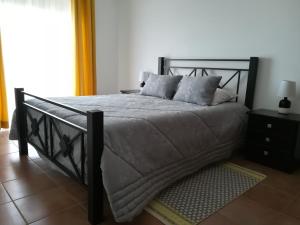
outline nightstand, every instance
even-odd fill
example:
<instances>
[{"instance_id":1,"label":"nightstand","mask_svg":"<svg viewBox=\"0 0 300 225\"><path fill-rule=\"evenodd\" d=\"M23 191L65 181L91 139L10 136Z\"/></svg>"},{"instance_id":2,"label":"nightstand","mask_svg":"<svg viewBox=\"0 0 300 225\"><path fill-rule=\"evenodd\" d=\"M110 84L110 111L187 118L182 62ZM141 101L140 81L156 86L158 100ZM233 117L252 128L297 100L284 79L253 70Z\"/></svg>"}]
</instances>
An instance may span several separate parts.
<instances>
[{"instance_id":1,"label":"nightstand","mask_svg":"<svg viewBox=\"0 0 300 225\"><path fill-rule=\"evenodd\" d=\"M284 115L280 114L275 111L261 109L259 110L255 110L248 112L249 116L246 146L246 154L247 158L271 167L288 172L292 172L299 164L300 154L300 115L296 114L292 114Z\"/></svg>"},{"instance_id":2,"label":"nightstand","mask_svg":"<svg viewBox=\"0 0 300 225\"><path fill-rule=\"evenodd\" d=\"M120 90L120 93L125 94L129 94L138 93L141 91L138 89L130 89L126 90Z\"/></svg>"}]
</instances>

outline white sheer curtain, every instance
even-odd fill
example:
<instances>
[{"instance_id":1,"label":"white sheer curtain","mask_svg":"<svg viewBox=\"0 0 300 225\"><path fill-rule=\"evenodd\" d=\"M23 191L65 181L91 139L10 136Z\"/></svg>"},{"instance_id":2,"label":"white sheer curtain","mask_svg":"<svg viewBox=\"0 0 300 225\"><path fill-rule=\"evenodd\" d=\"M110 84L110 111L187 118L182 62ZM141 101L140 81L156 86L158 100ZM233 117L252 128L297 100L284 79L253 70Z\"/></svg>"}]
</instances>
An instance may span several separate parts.
<instances>
[{"instance_id":1,"label":"white sheer curtain","mask_svg":"<svg viewBox=\"0 0 300 225\"><path fill-rule=\"evenodd\" d=\"M14 105L14 87L24 87L26 91L34 93L43 96L66 96L74 94L73 67L74 60L73 29L71 11L71 0L0 0L0 27L2 39L3 53L10 116Z\"/></svg>"}]
</instances>

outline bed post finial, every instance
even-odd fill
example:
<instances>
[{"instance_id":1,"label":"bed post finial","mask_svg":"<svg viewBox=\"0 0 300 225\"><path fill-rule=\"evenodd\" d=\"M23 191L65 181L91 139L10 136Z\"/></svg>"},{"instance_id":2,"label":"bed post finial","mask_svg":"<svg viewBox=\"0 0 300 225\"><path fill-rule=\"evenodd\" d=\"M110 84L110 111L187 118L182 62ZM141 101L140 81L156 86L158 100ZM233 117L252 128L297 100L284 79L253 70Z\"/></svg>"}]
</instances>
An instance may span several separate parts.
<instances>
[{"instance_id":1,"label":"bed post finial","mask_svg":"<svg viewBox=\"0 0 300 225\"><path fill-rule=\"evenodd\" d=\"M159 57L158 60L158 75L164 75L166 71L165 70L165 58L163 57Z\"/></svg>"},{"instance_id":2,"label":"bed post finial","mask_svg":"<svg viewBox=\"0 0 300 225\"><path fill-rule=\"evenodd\" d=\"M88 219L91 224L95 225L103 221L103 195L102 174L100 166L104 143L103 140L103 112L98 110L88 111L87 114L87 157L88 163Z\"/></svg>"},{"instance_id":3,"label":"bed post finial","mask_svg":"<svg viewBox=\"0 0 300 225\"><path fill-rule=\"evenodd\" d=\"M24 103L24 88L15 88L15 96L16 112L17 132L18 136L19 154L22 155L28 155L27 135L27 128L26 113L26 109L23 103Z\"/></svg>"},{"instance_id":4,"label":"bed post finial","mask_svg":"<svg viewBox=\"0 0 300 225\"><path fill-rule=\"evenodd\" d=\"M258 68L259 58L257 57L250 57L249 68L247 85L245 101L245 106L246 106L250 109L254 108L253 107L254 98L256 81L257 74Z\"/></svg>"}]
</instances>

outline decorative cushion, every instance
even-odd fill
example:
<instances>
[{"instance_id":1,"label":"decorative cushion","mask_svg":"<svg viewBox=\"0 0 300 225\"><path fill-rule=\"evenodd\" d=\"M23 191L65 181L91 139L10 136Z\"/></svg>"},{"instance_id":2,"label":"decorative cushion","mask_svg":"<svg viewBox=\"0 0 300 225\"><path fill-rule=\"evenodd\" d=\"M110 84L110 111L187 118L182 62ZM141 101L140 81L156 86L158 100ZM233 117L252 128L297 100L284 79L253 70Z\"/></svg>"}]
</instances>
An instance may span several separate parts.
<instances>
[{"instance_id":1,"label":"decorative cushion","mask_svg":"<svg viewBox=\"0 0 300 225\"><path fill-rule=\"evenodd\" d=\"M140 93L143 95L154 96L168 99L172 99L177 89L178 84L182 78L182 76L174 76L162 75L150 74L149 77L146 82Z\"/></svg>"},{"instance_id":2,"label":"decorative cushion","mask_svg":"<svg viewBox=\"0 0 300 225\"><path fill-rule=\"evenodd\" d=\"M212 102L211 105L217 105L225 102L229 102L233 100L233 99L237 97L238 96L231 91L231 90L226 89L222 88L224 89L217 88Z\"/></svg>"},{"instance_id":3,"label":"decorative cushion","mask_svg":"<svg viewBox=\"0 0 300 225\"><path fill-rule=\"evenodd\" d=\"M210 105L213 99L214 95L215 92L222 77L220 76L206 76L204 77L184 77L182 78L177 91L174 97L174 100L178 101L182 101L186 102L193 103L200 105Z\"/></svg>"}]
</instances>

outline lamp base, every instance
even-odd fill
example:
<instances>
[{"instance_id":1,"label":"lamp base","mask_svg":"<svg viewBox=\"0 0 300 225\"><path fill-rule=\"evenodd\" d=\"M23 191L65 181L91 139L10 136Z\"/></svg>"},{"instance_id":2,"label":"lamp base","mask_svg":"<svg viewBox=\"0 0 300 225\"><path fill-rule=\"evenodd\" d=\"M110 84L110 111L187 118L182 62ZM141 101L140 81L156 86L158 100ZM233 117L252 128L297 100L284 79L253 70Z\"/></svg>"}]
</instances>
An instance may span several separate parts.
<instances>
[{"instance_id":1,"label":"lamp base","mask_svg":"<svg viewBox=\"0 0 300 225\"><path fill-rule=\"evenodd\" d=\"M145 86L145 82L143 81L140 83L140 87L143 88Z\"/></svg>"},{"instance_id":2,"label":"lamp base","mask_svg":"<svg viewBox=\"0 0 300 225\"><path fill-rule=\"evenodd\" d=\"M286 96L285 98L284 96L284 100L283 98L279 103L278 113L283 114L288 114L290 113L291 103Z\"/></svg>"},{"instance_id":3,"label":"lamp base","mask_svg":"<svg viewBox=\"0 0 300 225\"><path fill-rule=\"evenodd\" d=\"M285 114L286 115L290 113L290 108L278 108L278 113L281 114Z\"/></svg>"}]
</instances>

